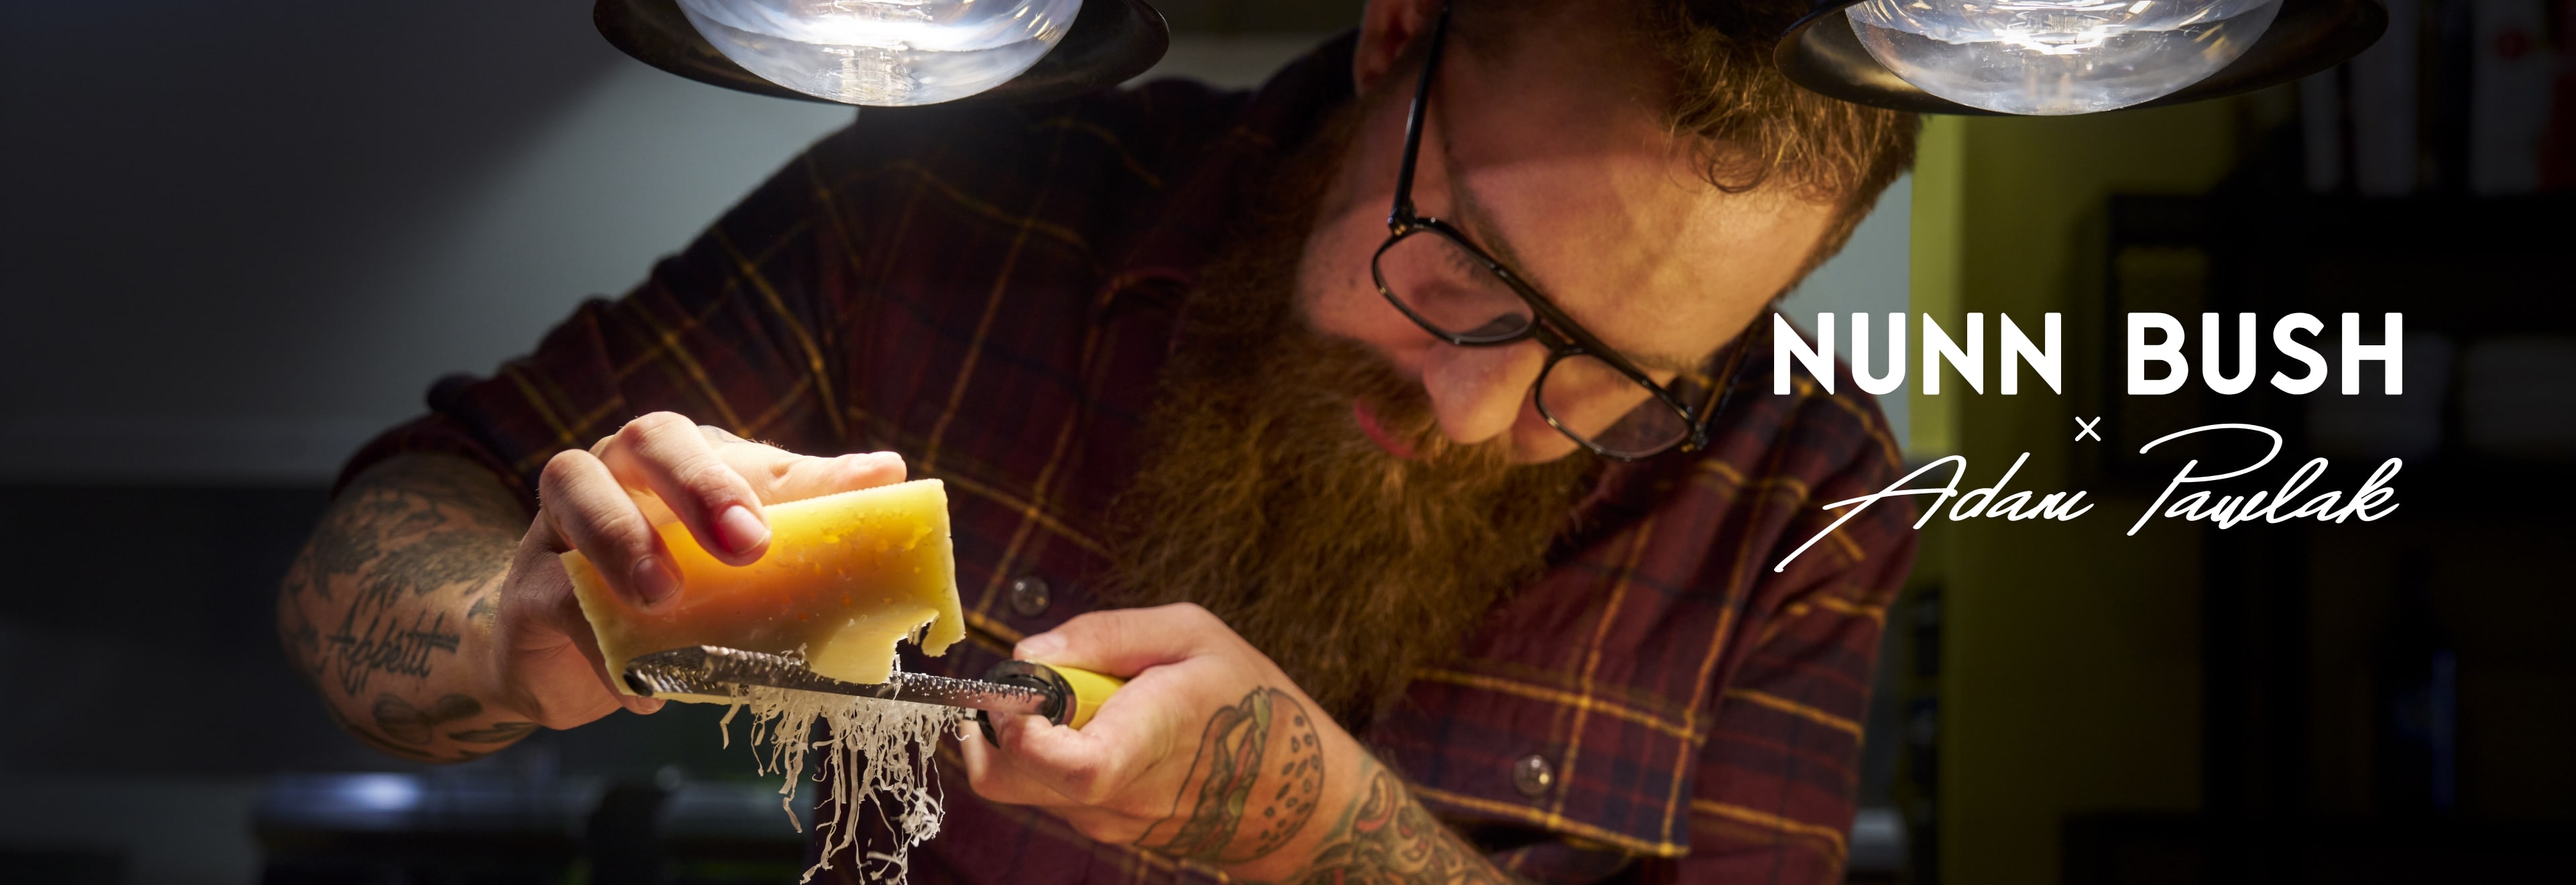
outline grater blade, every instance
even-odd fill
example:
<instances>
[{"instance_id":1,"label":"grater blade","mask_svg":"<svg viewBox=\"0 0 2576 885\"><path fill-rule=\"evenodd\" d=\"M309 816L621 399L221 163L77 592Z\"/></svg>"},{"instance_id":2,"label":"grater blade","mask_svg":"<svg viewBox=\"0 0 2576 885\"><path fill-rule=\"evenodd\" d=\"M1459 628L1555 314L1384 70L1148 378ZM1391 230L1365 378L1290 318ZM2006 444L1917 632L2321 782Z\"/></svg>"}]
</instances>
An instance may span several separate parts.
<instances>
[{"instance_id":1,"label":"grater blade","mask_svg":"<svg viewBox=\"0 0 2576 885\"><path fill-rule=\"evenodd\" d=\"M1063 705L1056 694L1040 687L899 672L888 682L874 685L848 682L818 675L807 669L801 655L772 654L701 644L630 658L624 676L627 685L641 695L682 694L732 696L738 686L759 686L999 712L1049 716Z\"/></svg>"}]
</instances>

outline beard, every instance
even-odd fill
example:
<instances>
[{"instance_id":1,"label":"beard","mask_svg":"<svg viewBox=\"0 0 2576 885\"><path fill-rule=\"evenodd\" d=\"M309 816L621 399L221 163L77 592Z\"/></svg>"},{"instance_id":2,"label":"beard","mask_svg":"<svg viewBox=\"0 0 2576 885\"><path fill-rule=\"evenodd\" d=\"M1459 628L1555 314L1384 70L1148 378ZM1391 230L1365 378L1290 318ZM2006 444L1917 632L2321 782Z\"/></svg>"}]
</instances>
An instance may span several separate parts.
<instances>
[{"instance_id":1,"label":"beard","mask_svg":"<svg viewBox=\"0 0 2576 885\"><path fill-rule=\"evenodd\" d=\"M1296 274L1319 182L1317 154L1338 157L1339 139L1327 136L1305 151L1267 190L1307 208L1257 218L1210 267L1191 300L1148 427L1153 442L1138 478L1112 508L1116 564L1104 589L1108 602L1124 607L1191 601L1208 609L1269 657L1315 701L1355 733L1397 699L1418 669L1455 656L1468 633L1507 593L1543 572L1553 537L1566 526L1597 460L1586 452L1535 466L1510 463L1503 440L1461 446L1437 432L1427 396L1368 346L1315 332L1296 305ZM1399 459L1369 439L1353 417L1359 402L1366 403L1389 438L1413 443L1414 459Z\"/></svg>"}]
</instances>

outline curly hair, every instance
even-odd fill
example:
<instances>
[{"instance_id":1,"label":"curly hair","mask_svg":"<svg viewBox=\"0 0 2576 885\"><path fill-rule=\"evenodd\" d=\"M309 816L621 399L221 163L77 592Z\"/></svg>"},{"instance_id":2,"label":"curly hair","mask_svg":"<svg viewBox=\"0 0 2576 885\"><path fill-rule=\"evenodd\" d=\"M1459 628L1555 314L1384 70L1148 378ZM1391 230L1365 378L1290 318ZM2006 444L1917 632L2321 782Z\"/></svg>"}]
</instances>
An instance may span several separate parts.
<instances>
[{"instance_id":1,"label":"curly hair","mask_svg":"<svg viewBox=\"0 0 2576 885\"><path fill-rule=\"evenodd\" d=\"M1837 203L1843 211L1820 245L1815 262L1838 251L1887 186L1912 166L1919 123L1915 114L1853 104L1809 91L1789 81L1772 62L1772 45L1808 8L1802 0L1576 0L1606 14L1623 14L1672 69L1678 85L1664 114L1671 133L1691 138L1705 181L1727 192L1745 192L1776 184L1812 201ZM1548 11L1566 0L1457 0L1456 25L1468 39L1509 42L1523 36L1522 19L1535 12Z\"/></svg>"}]
</instances>

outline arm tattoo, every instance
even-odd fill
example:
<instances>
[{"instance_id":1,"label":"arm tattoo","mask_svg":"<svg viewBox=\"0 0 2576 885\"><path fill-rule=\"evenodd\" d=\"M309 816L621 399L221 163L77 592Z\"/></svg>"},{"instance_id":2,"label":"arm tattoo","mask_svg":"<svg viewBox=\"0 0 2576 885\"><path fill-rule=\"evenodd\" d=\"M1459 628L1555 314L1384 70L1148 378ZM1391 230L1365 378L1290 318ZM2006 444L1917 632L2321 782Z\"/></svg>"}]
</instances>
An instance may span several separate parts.
<instances>
[{"instance_id":1,"label":"arm tattoo","mask_svg":"<svg viewBox=\"0 0 2576 885\"><path fill-rule=\"evenodd\" d=\"M1244 863L1270 855L1303 829L1313 814L1323 788L1323 746L1308 712L1284 691L1258 687L1236 705L1218 711L1206 725L1188 778L1169 816L1149 829L1137 845L1177 857L1216 863Z\"/></svg>"},{"instance_id":2,"label":"arm tattoo","mask_svg":"<svg viewBox=\"0 0 2576 885\"><path fill-rule=\"evenodd\" d=\"M401 743L423 745L431 743L433 733L439 725L478 717L484 711L481 703L466 695L450 694L443 696L425 710L394 694L381 694L373 709L373 717L378 729L386 736ZM445 733L448 739L469 743L510 743L533 732L539 727L535 723L522 721L498 721L482 727Z\"/></svg>"},{"instance_id":3,"label":"arm tattoo","mask_svg":"<svg viewBox=\"0 0 2576 885\"><path fill-rule=\"evenodd\" d=\"M336 705L326 701L323 707L332 720L344 730L378 751L408 760L431 763L450 763L470 761L490 754L482 751L463 751L453 755L443 756L420 748L397 743L372 729L354 722Z\"/></svg>"},{"instance_id":4,"label":"arm tattoo","mask_svg":"<svg viewBox=\"0 0 2576 885\"><path fill-rule=\"evenodd\" d=\"M476 597L468 609L466 616L470 622L488 628L496 625L499 607L493 591L486 591Z\"/></svg>"},{"instance_id":5,"label":"arm tattoo","mask_svg":"<svg viewBox=\"0 0 2576 885\"><path fill-rule=\"evenodd\" d=\"M454 457L407 455L389 459L365 472L333 503L284 580L277 615L281 640L296 668L323 689L325 704L344 727L384 752L424 761L460 761L437 751L438 727L480 716L482 705L467 695L426 696L429 680L440 663L458 652L469 623L489 627L498 588L528 521L524 506L482 468ZM449 739L470 743L505 743L527 732L506 729L516 723L492 723L450 734Z\"/></svg>"},{"instance_id":6,"label":"arm tattoo","mask_svg":"<svg viewBox=\"0 0 2576 885\"><path fill-rule=\"evenodd\" d=\"M1298 835L1315 815L1325 782L1324 748L1311 715L1289 692L1258 687L1237 704L1218 711L1206 725L1189 774L1168 816L1148 829L1136 845L1175 857L1217 864L1244 864L1272 855ZM1513 881L1420 805L1393 772L1363 756L1360 792L1325 836L1312 863L1289 881L1301 885L1503 885Z\"/></svg>"},{"instance_id":7,"label":"arm tattoo","mask_svg":"<svg viewBox=\"0 0 2576 885\"><path fill-rule=\"evenodd\" d=\"M536 723L523 721L503 721L481 728L448 733L447 738L468 743L504 744L513 742L534 732L539 727Z\"/></svg>"},{"instance_id":8,"label":"arm tattoo","mask_svg":"<svg viewBox=\"0 0 2576 885\"><path fill-rule=\"evenodd\" d=\"M373 720L379 731L390 738L405 744L426 745L432 742L436 727L442 724L470 718L482 714L482 705L471 697L461 694L448 694L438 699L426 710L391 692L379 695L373 707Z\"/></svg>"},{"instance_id":9,"label":"arm tattoo","mask_svg":"<svg viewBox=\"0 0 2576 885\"><path fill-rule=\"evenodd\" d=\"M1323 846L1310 866L1293 881L1299 885L1412 885L1502 885L1513 881L1469 844L1430 815L1391 772L1370 759L1363 764L1363 791L1325 838Z\"/></svg>"},{"instance_id":10,"label":"arm tattoo","mask_svg":"<svg viewBox=\"0 0 2576 885\"><path fill-rule=\"evenodd\" d=\"M335 502L287 577L281 601L281 634L301 671L351 700L363 695L378 675L428 677L437 657L457 651L463 619L452 600L428 598L453 588L483 589L505 573L517 537L525 528L518 502L479 469L458 459L395 457L365 473Z\"/></svg>"}]
</instances>

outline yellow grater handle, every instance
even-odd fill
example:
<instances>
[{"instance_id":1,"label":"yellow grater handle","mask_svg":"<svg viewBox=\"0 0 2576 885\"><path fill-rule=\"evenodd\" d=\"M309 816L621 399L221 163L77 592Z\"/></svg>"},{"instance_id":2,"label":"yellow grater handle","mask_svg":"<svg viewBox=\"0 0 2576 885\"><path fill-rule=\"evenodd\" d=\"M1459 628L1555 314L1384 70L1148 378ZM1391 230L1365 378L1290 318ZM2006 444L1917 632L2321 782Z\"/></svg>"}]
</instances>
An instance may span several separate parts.
<instances>
[{"instance_id":1,"label":"yellow grater handle","mask_svg":"<svg viewBox=\"0 0 2576 885\"><path fill-rule=\"evenodd\" d=\"M1054 723L1079 728L1087 724L1101 705L1125 683L1123 679L1076 668L1046 665L1028 661L1012 660L999 663L984 674L983 681L1041 690L1050 697L1048 718ZM988 740L993 739L988 715L979 712L978 717Z\"/></svg>"},{"instance_id":2,"label":"yellow grater handle","mask_svg":"<svg viewBox=\"0 0 2576 885\"><path fill-rule=\"evenodd\" d=\"M1126 680L1076 668L1040 664L1056 673L1068 690L1066 724L1078 729L1086 725L1105 701L1125 684Z\"/></svg>"}]
</instances>

